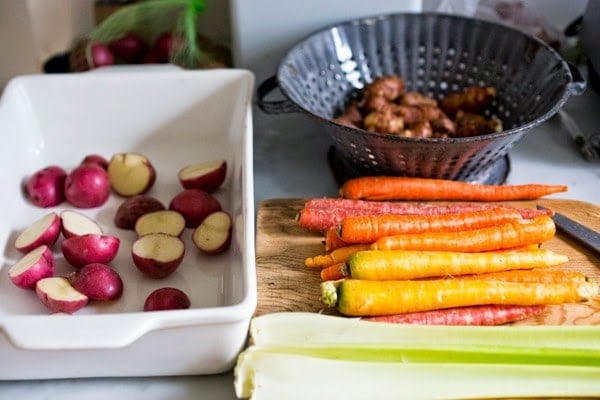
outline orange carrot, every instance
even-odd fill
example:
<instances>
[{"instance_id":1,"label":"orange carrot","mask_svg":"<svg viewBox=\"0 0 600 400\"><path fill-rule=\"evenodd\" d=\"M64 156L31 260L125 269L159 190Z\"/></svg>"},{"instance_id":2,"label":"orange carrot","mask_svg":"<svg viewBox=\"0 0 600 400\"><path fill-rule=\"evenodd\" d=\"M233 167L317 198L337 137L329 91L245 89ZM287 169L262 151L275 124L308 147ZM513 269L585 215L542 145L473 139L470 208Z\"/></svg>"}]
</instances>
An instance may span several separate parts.
<instances>
[{"instance_id":1,"label":"orange carrot","mask_svg":"<svg viewBox=\"0 0 600 400\"><path fill-rule=\"evenodd\" d=\"M322 281L332 281L341 279L345 278L346 275L344 271L345 267L345 263L343 261L342 263L338 263L328 267L321 269L320 276Z\"/></svg>"},{"instance_id":2,"label":"orange carrot","mask_svg":"<svg viewBox=\"0 0 600 400\"><path fill-rule=\"evenodd\" d=\"M361 318L366 321L402 324L429 325L478 326L488 326L505 324L518 321L541 314L545 309L544 305L482 305L478 306L471 306L409 313Z\"/></svg>"},{"instance_id":3,"label":"orange carrot","mask_svg":"<svg viewBox=\"0 0 600 400\"><path fill-rule=\"evenodd\" d=\"M348 276L354 279L375 280L398 280L465 275L520 269L543 268L555 266L566 263L569 258L565 255L557 253L550 250L541 249L532 251L505 252L471 253L428 251L392 250L386 251L379 250L359 251L351 255L348 260L346 270L341 270Z\"/></svg>"},{"instance_id":4,"label":"orange carrot","mask_svg":"<svg viewBox=\"0 0 600 400\"><path fill-rule=\"evenodd\" d=\"M583 273L579 271L552 269L532 269L530 270L512 270L478 274L460 276L460 279L494 280L513 282L544 283L579 282L589 281L589 278Z\"/></svg>"},{"instance_id":5,"label":"orange carrot","mask_svg":"<svg viewBox=\"0 0 600 400\"><path fill-rule=\"evenodd\" d=\"M478 252L517 248L523 246L542 243L552 238L556 232L556 228L552 219L546 215L531 220L513 221L495 226L463 231L458 233L452 232L439 232L395 235L379 238L371 246L372 250L420 250L443 251L472 252Z\"/></svg>"},{"instance_id":6,"label":"orange carrot","mask_svg":"<svg viewBox=\"0 0 600 400\"><path fill-rule=\"evenodd\" d=\"M368 249L369 245L361 244L357 245L352 245L339 248L329 253L312 257L306 258L305 263L306 267L313 268L322 268L330 266L335 264L340 263L346 262L351 255L358 251Z\"/></svg>"},{"instance_id":7,"label":"orange carrot","mask_svg":"<svg viewBox=\"0 0 600 400\"><path fill-rule=\"evenodd\" d=\"M345 279L338 281L321 282L321 296L324 304L337 309L343 315L356 317L390 315L458 307L490 304L521 305L539 305L573 303L587 300L598 294L598 285L591 282L575 283L521 283L486 280L441 279L433 280L371 281L371 280Z\"/></svg>"},{"instance_id":8,"label":"orange carrot","mask_svg":"<svg viewBox=\"0 0 600 400\"><path fill-rule=\"evenodd\" d=\"M330 228L326 230L325 235L324 241L325 247L325 251L330 252L338 248L347 246L352 244L344 241L339 237L337 228Z\"/></svg>"},{"instance_id":9,"label":"orange carrot","mask_svg":"<svg viewBox=\"0 0 600 400\"><path fill-rule=\"evenodd\" d=\"M350 199L383 200L442 200L493 201L526 200L537 199L541 197L560 192L564 192L568 189L566 185L527 184L521 185L488 185L440 179L386 176L369 176L351 179L345 182L340 189L340 196Z\"/></svg>"},{"instance_id":10,"label":"orange carrot","mask_svg":"<svg viewBox=\"0 0 600 400\"><path fill-rule=\"evenodd\" d=\"M519 212L523 218L531 218L542 215L552 215L553 211L549 209L542 210L513 207L505 205L485 203L434 204L389 202L353 200L338 198L315 198L307 201L296 217L299 226L312 231L321 232L336 226L345 218L364 215L379 215L386 214L409 215L437 215L505 208Z\"/></svg>"},{"instance_id":11,"label":"orange carrot","mask_svg":"<svg viewBox=\"0 0 600 400\"><path fill-rule=\"evenodd\" d=\"M382 237L409 233L432 232L452 232L469 230L501 224L510 221L522 220L521 215L511 210L501 209L492 209L461 213L431 216L395 215L361 216L346 218L340 223L338 233L342 240L349 243L372 243Z\"/></svg>"}]
</instances>

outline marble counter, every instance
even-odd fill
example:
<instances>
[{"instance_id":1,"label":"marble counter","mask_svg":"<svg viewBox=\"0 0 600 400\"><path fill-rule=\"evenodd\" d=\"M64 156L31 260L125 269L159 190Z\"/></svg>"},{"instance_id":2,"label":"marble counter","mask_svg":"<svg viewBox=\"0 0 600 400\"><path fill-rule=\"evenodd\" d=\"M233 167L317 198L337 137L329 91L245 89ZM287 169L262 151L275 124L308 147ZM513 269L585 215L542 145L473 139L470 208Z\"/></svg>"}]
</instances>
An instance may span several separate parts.
<instances>
[{"instance_id":1,"label":"marble counter","mask_svg":"<svg viewBox=\"0 0 600 400\"><path fill-rule=\"evenodd\" d=\"M335 196L337 191L336 183L329 169L325 156L330 144L329 137L304 115L266 115L255 109L254 123L255 191L256 210L264 199L321 196ZM225 400L234 398L232 373L213 376L53 380L0 382L0 399L40 400L53 399L67 400L134 399L170 400L213 399ZM555 197L583 200L597 204L600 182L600 161L588 162L579 155L568 135L557 118L553 118L526 135L510 152L510 172L506 183L548 182L569 184L570 191ZM578 122L582 129L590 132L600 126L600 97L594 92L589 90L581 96L570 98L565 108Z\"/></svg>"}]
</instances>

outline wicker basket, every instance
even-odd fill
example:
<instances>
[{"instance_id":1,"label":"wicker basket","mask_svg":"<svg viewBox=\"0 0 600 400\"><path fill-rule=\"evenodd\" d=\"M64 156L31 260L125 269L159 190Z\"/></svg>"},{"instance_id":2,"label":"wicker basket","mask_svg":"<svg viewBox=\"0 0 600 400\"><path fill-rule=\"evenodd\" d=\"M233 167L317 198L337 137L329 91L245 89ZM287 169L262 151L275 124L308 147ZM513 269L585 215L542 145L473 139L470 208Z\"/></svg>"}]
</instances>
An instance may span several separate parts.
<instances>
[{"instance_id":1,"label":"wicker basket","mask_svg":"<svg viewBox=\"0 0 600 400\"><path fill-rule=\"evenodd\" d=\"M267 113L303 112L320 121L332 137L337 160L355 175L401 175L483 182L497 181L507 167L506 157L509 150L524 134L556 113L570 95L579 94L585 89L585 81L550 46L535 38L512 28L476 19L436 13L394 14L357 19L329 27L306 38L290 49L279 65L276 75L264 81L258 88L258 105ZM503 121L504 131L475 137L435 139L408 138L346 127L331 121L361 89L377 77L392 74L402 76L408 88L441 99L445 94L471 86L494 86L497 91L496 99L484 113L488 116L495 115ZM282 101L266 101L265 96L278 87L286 98Z\"/></svg>"}]
</instances>

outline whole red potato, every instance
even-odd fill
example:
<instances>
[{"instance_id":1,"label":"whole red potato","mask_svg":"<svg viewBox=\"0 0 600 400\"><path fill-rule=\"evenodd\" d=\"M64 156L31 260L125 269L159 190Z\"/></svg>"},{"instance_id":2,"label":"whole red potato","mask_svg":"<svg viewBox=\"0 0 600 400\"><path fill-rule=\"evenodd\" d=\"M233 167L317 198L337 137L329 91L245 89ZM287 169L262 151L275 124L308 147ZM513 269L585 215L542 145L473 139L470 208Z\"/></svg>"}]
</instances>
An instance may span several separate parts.
<instances>
[{"instance_id":1,"label":"whole red potato","mask_svg":"<svg viewBox=\"0 0 600 400\"><path fill-rule=\"evenodd\" d=\"M80 164L95 164L100 166L101 167L106 170L108 167L108 163L109 163L107 159L101 155L97 154L87 154L82 160Z\"/></svg>"},{"instance_id":2,"label":"whole red potato","mask_svg":"<svg viewBox=\"0 0 600 400\"><path fill-rule=\"evenodd\" d=\"M173 53L177 48L181 46L182 38L174 35L170 32L164 32L157 37L153 43L151 50L156 62L161 63L168 63L170 60Z\"/></svg>"},{"instance_id":3,"label":"whole red potato","mask_svg":"<svg viewBox=\"0 0 600 400\"><path fill-rule=\"evenodd\" d=\"M169 209L180 213L184 218L186 222L186 227L191 228L196 228L206 217L214 212L223 210L222 209L220 202L212 195L200 189L186 189L173 197L169 205Z\"/></svg>"},{"instance_id":4,"label":"whole red potato","mask_svg":"<svg viewBox=\"0 0 600 400\"><path fill-rule=\"evenodd\" d=\"M59 166L51 165L37 171L27 180L26 187L27 194L29 199L34 205L45 208L55 206L61 203L65 200L64 187L67 176L67 172Z\"/></svg>"},{"instance_id":5,"label":"whole red potato","mask_svg":"<svg viewBox=\"0 0 600 400\"><path fill-rule=\"evenodd\" d=\"M157 289L148 295L144 303L144 311L160 311L167 310L186 309L190 308L191 304L190 300L186 293L179 289L172 287L165 287Z\"/></svg>"},{"instance_id":6,"label":"whole red potato","mask_svg":"<svg viewBox=\"0 0 600 400\"><path fill-rule=\"evenodd\" d=\"M105 264L101 263L91 263L85 265L79 270L69 275L68 278L72 286L78 291L87 296L90 300L107 301L115 300L121 297L123 292L123 283L122 279L116 270Z\"/></svg>"},{"instance_id":7,"label":"whole red potato","mask_svg":"<svg viewBox=\"0 0 600 400\"><path fill-rule=\"evenodd\" d=\"M109 43L109 48L117 58L128 64L136 64L141 62L148 47L144 39L135 33L131 32Z\"/></svg>"},{"instance_id":8,"label":"whole red potato","mask_svg":"<svg viewBox=\"0 0 600 400\"><path fill-rule=\"evenodd\" d=\"M94 68L105 66L113 65L115 62L114 56L106 44L96 41L92 41L86 38L83 38L78 41L69 54L69 66L71 71L78 72L87 71Z\"/></svg>"},{"instance_id":9,"label":"whole red potato","mask_svg":"<svg viewBox=\"0 0 600 400\"><path fill-rule=\"evenodd\" d=\"M93 68L96 68L104 66L109 66L115 64L114 56L109 48L106 44L98 42L94 42L90 44L90 50L92 65Z\"/></svg>"},{"instance_id":10,"label":"whole red potato","mask_svg":"<svg viewBox=\"0 0 600 400\"><path fill-rule=\"evenodd\" d=\"M87 163L88 164L81 164L69 173L65 181L64 190L66 200L74 206L81 208L91 208L101 206L108 200L111 190L110 182L107 171L99 165Z\"/></svg>"}]
</instances>

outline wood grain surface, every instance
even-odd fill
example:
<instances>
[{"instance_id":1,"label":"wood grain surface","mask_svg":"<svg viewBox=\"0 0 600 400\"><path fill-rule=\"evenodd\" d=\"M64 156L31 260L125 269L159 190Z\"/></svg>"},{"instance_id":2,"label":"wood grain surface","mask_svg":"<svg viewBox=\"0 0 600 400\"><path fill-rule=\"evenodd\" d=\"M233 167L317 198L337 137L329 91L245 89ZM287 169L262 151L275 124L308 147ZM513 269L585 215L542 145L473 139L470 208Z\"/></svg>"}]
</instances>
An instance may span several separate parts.
<instances>
[{"instance_id":1,"label":"wood grain surface","mask_svg":"<svg viewBox=\"0 0 600 400\"><path fill-rule=\"evenodd\" d=\"M304 258L325 253L321 235L310 232L298 226L295 219L297 213L303 206L306 199L272 199L261 202L257 215L256 242L257 281L258 287L258 303L256 315L281 311L306 311L333 314L333 310L324 308L320 300L320 282L319 271L309 269L304 266ZM600 299L587 303L549 306L546 312L538 316L516 323L523 325L540 325L577 324L600 325ZM554 238L542 245L544 247L569 256L569 262L559 268L580 270L593 279L600 281L600 257L558 231ZM586 202L557 199L547 199L534 202L512 202L507 204L530 208L534 208L538 204L555 210L595 230L600 230L600 207Z\"/></svg>"}]
</instances>

